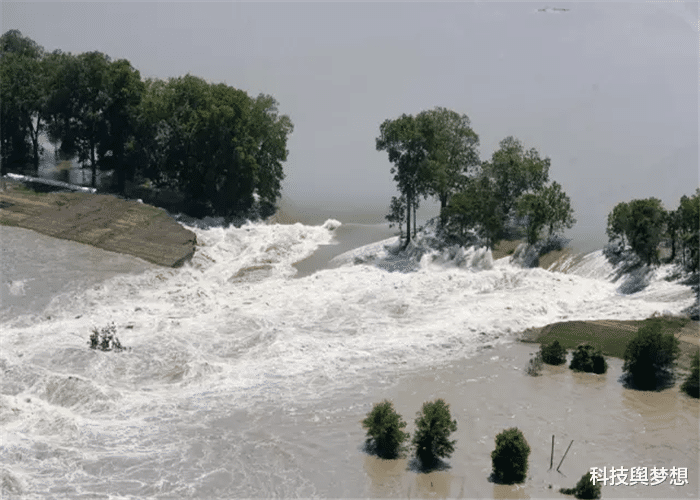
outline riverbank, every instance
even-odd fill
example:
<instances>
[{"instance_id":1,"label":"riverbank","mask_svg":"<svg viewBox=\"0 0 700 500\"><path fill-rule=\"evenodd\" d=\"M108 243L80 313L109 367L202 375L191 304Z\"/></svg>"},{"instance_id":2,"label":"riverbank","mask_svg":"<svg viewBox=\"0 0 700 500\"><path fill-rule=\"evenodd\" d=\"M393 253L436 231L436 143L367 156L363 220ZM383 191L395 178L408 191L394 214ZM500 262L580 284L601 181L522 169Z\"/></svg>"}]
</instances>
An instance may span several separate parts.
<instances>
[{"instance_id":1,"label":"riverbank","mask_svg":"<svg viewBox=\"0 0 700 500\"><path fill-rule=\"evenodd\" d=\"M109 251L132 255L152 263L169 267L179 267L192 258L196 244L196 235L179 224L164 210L132 200L124 200L112 195L62 192L36 192L17 182L5 181L5 189L0 192L0 225L13 226L33 230L45 235L90 245Z\"/></svg>"},{"instance_id":2,"label":"riverbank","mask_svg":"<svg viewBox=\"0 0 700 500\"><path fill-rule=\"evenodd\" d=\"M562 346L568 349L574 349L579 343L588 342L601 349L604 355L622 359L626 345L633 338L640 327L650 320L632 320L628 321L614 320L582 321L559 322L547 325L541 328L530 328L521 334L520 341L527 343L548 343L558 340ZM681 353L678 361L680 368L689 369L691 356L700 346L700 322L681 317L661 317L665 333L672 333L680 342Z\"/></svg>"}]
</instances>

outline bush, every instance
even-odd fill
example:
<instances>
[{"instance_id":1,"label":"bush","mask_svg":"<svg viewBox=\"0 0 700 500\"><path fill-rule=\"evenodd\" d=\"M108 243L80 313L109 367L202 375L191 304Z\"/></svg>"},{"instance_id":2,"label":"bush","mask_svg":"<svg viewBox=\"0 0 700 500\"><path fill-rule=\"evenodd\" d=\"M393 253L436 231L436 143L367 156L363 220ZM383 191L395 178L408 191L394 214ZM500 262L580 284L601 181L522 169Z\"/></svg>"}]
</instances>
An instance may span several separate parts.
<instances>
[{"instance_id":1,"label":"bush","mask_svg":"<svg viewBox=\"0 0 700 500\"><path fill-rule=\"evenodd\" d=\"M573 353L572 359L569 368L578 371L590 372L598 374L604 374L607 370L607 363L601 351L589 344L580 344Z\"/></svg>"},{"instance_id":2,"label":"bush","mask_svg":"<svg viewBox=\"0 0 700 500\"><path fill-rule=\"evenodd\" d=\"M692 357L691 366L691 372L680 388L689 395L696 398L700 398L700 390L699 386L700 382L700 351L696 351Z\"/></svg>"},{"instance_id":3,"label":"bush","mask_svg":"<svg viewBox=\"0 0 700 500\"><path fill-rule=\"evenodd\" d=\"M105 351L112 351L110 350L120 351L124 349L116 336L116 328L114 324L111 324L99 330L97 327L93 327L91 336L90 337L90 347L93 349L99 349Z\"/></svg>"},{"instance_id":4,"label":"bush","mask_svg":"<svg viewBox=\"0 0 700 500\"><path fill-rule=\"evenodd\" d=\"M565 488L560 489L560 493L574 496L579 499L597 499L601 497L601 483L593 484L591 473L588 472L583 475L574 488L567 489Z\"/></svg>"},{"instance_id":5,"label":"bush","mask_svg":"<svg viewBox=\"0 0 700 500\"><path fill-rule=\"evenodd\" d=\"M401 431L407 425L400 415L394 410L393 405L390 401L385 400L380 403L375 404L373 408L362 422L363 428L367 429L367 437L366 444L367 448L378 455L383 458L396 458L404 450L403 443L409 437L408 433Z\"/></svg>"},{"instance_id":6,"label":"bush","mask_svg":"<svg viewBox=\"0 0 700 500\"><path fill-rule=\"evenodd\" d=\"M526 478L528 467L528 457L530 453L530 448L521 431L516 428L511 428L501 432L495 437L496 449L491 453L493 472L493 476L502 483L511 484L523 482Z\"/></svg>"},{"instance_id":7,"label":"bush","mask_svg":"<svg viewBox=\"0 0 700 500\"><path fill-rule=\"evenodd\" d=\"M680 352L679 342L671 333L663 334L661 321L652 321L638 330L637 334L627 345L625 350L623 370L636 386L642 389L656 389L658 382L672 379L675 362Z\"/></svg>"},{"instance_id":8,"label":"bush","mask_svg":"<svg viewBox=\"0 0 700 500\"><path fill-rule=\"evenodd\" d=\"M415 420L416 428L412 443L415 448L416 457L421 461L423 467L429 468L435 465L438 458L449 457L454 450L455 440L448 440L451 433L456 431L457 427L456 419L452 421L448 405L441 398L433 402L427 402L423 404L421 412L418 412Z\"/></svg>"},{"instance_id":9,"label":"bush","mask_svg":"<svg viewBox=\"0 0 700 500\"><path fill-rule=\"evenodd\" d=\"M551 344L541 345L540 349L542 360L546 363L552 365L560 365L566 363L566 349L560 344L558 340L554 340Z\"/></svg>"},{"instance_id":10,"label":"bush","mask_svg":"<svg viewBox=\"0 0 700 500\"><path fill-rule=\"evenodd\" d=\"M531 376L539 376L543 363L542 356L541 352L537 352L529 361L527 369L527 374Z\"/></svg>"}]
</instances>

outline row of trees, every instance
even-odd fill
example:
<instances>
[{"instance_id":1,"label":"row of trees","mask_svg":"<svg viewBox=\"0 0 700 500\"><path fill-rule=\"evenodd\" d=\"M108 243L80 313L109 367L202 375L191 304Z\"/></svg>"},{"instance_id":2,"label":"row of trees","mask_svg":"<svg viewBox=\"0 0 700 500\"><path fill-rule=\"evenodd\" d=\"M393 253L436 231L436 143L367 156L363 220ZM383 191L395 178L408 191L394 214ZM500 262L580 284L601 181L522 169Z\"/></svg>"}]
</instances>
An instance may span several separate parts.
<instances>
[{"instance_id":1,"label":"row of trees","mask_svg":"<svg viewBox=\"0 0 700 500\"><path fill-rule=\"evenodd\" d=\"M287 158L286 140L294 128L288 116L279 115L276 100L267 94L252 99L245 92L223 84L212 84L191 75L166 80L152 79L142 80L138 71L125 59L113 61L104 53L92 52L75 55L58 50L50 53L15 29L0 37L0 136L2 175L11 170L21 170L28 164L38 169L41 147L38 139L43 133L65 157L74 158L91 170L94 188L98 169L115 171L116 191L124 193L127 180L150 181L157 186L175 189L185 195L192 215L231 215L249 211L257 194L265 212L271 213L280 194L283 175L282 164Z\"/></svg>"},{"instance_id":2,"label":"row of trees","mask_svg":"<svg viewBox=\"0 0 700 500\"><path fill-rule=\"evenodd\" d=\"M442 398L431 402L424 403L415 420L416 429L412 442L416 458L424 470L433 470L441 458L449 458L454 450L455 440L450 440L450 435L457 430L457 422L451 418L449 406ZM363 421L362 425L366 430L367 439L365 445L367 450L385 459L398 458L407 449L403 444L411 436L402 430L408 425L395 410L391 401L385 400L376 404ZM496 446L491 455L493 470L492 474L494 479L507 484L524 482L527 473L530 448L521 431L516 428L510 428L498 434L495 439Z\"/></svg>"},{"instance_id":3,"label":"row of trees","mask_svg":"<svg viewBox=\"0 0 700 500\"><path fill-rule=\"evenodd\" d=\"M659 245L665 240L670 244L671 252L669 260L677 262L691 272L697 272L700 264L700 189L697 189L693 196L682 196L678 207L674 210L666 211L658 198L639 199L618 203L608 215L607 232L610 242L630 251L648 265L660 264Z\"/></svg>"},{"instance_id":4,"label":"row of trees","mask_svg":"<svg viewBox=\"0 0 700 500\"><path fill-rule=\"evenodd\" d=\"M400 195L392 199L387 219L393 224L406 225L406 246L410 242L412 212L414 235L416 230L415 215L421 199L433 198L440 202L440 224L448 233L462 235L468 230L475 231L490 248L515 228L522 228L530 244L535 243L545 230L551 235L573 225L575 221L569 198L557 182L549 183L550 158L541 158L536 149L526 150L522 143L514 137L506 137L489 161L481 162L478 153L479 138L470 126L470 121L467 116L445 108L437 107L414 116L404 114L395 120L385 120L380 126L380 135L376 139L376 150L387 152Z\"/></svg>"}]
</instances>

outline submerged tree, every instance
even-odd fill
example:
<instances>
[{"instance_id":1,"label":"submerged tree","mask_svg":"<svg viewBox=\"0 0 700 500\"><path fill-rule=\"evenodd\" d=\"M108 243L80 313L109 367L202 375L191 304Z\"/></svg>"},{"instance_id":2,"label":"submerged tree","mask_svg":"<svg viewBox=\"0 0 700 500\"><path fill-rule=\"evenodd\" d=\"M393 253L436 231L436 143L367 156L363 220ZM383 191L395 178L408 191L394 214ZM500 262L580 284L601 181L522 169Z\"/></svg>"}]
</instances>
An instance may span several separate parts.
<instances>
[{"instance_id":1,"label":"submerged tree","mask_svg":"<svg viewBox=\"0 0 700 500\"><path fill-rule=\"evenodd\" d=\"M516 428L509 428L498 434L495 439L496 446L494 450L491 454L493 475L495 479L503 483L508 484L520 483L524 481L526 477L528 468L528 459L531 450L521 431Z\"/></svg>"},{"instance_id":2,"label":"submerged tree","mask_svg":"<svg viewBox=\"0 0 700 500\"><path fill-rule=\"evenodd\" d=\"M430 468L434 466L439 458L449 457L454 450L455 440L449 440L449 435L457 430L456 420L452 420L448 404L441 399L424 403L415 421L416 429L412 442L415 449L416 456L424 468Z\"/></svg>"},{"instance_id":3,"label":"submerged tree","mask_svg":"<svg viewBox=\"0 0 700 500\"><path fill-rule=\"evenodd\" d=\"M395 411L392 403L386 399L380 403L375 404L373 408L362 422L362 426L366 429L367 435L366 446L382 458L397 458L403 450L403 444L410 435L402 430L407 425L400 415Z\"/></svg>"},{"instance_id":4,"label":"submerged tree","mask_svg":"<svg viewBox=\"0 0 700 500\"><path fill-rule=\"evenodd\" d=\"M655 389L659 383L664 383L672 377L676 360L680 352L679 342L672 333L662 333L663 324L659 321L651 321L650 323L641 327L634 338L630 340L625 350L623 370L635 385L642 389Z\"/></svg>"}]
</instances>

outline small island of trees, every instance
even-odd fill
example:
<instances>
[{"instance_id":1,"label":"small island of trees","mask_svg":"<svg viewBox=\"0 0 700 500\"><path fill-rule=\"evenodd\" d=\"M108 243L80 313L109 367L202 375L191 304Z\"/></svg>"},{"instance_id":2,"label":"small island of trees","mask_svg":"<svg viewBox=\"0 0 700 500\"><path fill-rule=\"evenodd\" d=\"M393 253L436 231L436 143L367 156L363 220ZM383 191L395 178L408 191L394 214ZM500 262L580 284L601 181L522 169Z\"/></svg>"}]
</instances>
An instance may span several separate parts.
<instances>
[{"instance_id":1,"label":"small island of trees","mask_svg":"<svg viewBox=\"0 0 700 500\"><path fill-rule=\"evenodd\" d=\"M479 142L478 135L472 130L468 116L440 107L413 116L404 114L397 119L384 121L380 127L380 134L376 139L376 150L386 151L400 196L392 198L387 219L390 223L406 227L404 249L410 242L412 213L414 237L416 232L415 214L421 199L433 198L440 203L440 229L447 238L463 244L468 232L486 246L492 248L502 239L524 236L530 245L535 244L545 234L551 236L573 226L575 222L569 198L557 182L549 182L550 159L541 157L536 148L526 149L518 139L509 136L503 139L490 161L481 162L477 149Z\"/></svg>"}]
</instances>

